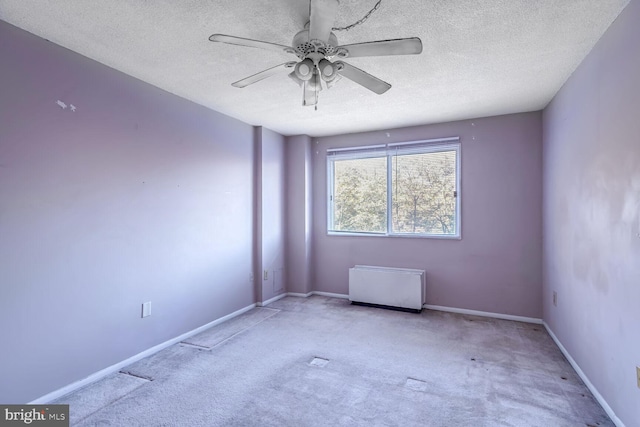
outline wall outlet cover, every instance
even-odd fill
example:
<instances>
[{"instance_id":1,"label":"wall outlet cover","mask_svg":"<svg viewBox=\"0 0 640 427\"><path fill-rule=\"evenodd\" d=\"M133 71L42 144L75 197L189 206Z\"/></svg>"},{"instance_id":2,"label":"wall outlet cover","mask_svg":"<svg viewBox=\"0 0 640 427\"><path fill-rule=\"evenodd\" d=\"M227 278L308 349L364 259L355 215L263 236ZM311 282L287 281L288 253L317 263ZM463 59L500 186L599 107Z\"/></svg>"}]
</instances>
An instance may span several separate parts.
<instances>
[{"instance_id":1,"label":"wall outlet cover","mask_svg":"<svg viewBox=\"0 0 640 427\"><path fill-rule=\"evenodd\" d=\"M146 302L142 304L142 316L140 317L144 318L150 316L151 312L151 302Z\"/></svg>"}]
</instances>

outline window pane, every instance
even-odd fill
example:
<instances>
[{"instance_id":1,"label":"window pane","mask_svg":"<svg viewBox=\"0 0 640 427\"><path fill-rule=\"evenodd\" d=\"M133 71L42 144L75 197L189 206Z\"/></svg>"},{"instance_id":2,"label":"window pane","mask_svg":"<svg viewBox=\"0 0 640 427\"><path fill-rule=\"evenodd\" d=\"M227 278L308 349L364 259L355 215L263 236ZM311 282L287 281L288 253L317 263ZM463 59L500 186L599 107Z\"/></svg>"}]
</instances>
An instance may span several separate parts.
<instances>
[{"instance_id":1,"label":"window pane","mask_svg":"<svg viewBox=\"0 0 640 427\"><path fill-rule=\"evenodd\" d=\"M456 151L443 151L418 154L397 155L392 157L392 225L394 233L419 233L443 235L455 234L456 196Z\"/></svg>"},{"instance_id":2,"label":"window pane","mask_svg":"<svg viewBox=\"0 0 640 427\"><path fill-rule=\"evenodd\" d=\"M386 157L340 160L335 160L333 166L334 175L333 210L333 231L370 232L386 233L387 212L387 196Z\"/></svg>"}]
</instances>

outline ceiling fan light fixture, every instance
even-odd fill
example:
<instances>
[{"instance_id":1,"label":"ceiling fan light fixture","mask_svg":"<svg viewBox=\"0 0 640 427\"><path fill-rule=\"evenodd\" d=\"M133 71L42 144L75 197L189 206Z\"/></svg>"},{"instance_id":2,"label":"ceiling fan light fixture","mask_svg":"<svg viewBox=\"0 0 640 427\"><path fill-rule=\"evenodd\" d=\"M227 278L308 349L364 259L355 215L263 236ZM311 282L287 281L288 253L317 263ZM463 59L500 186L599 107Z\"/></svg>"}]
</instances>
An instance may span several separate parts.
<instances>
[{"instance_id":1,"label":"ceiling fan light fixture","mask_svg":"<svg viewBox=\"0 0 640 427\"><path fill-rule=\"evenodd\" d=\"M301 61L295 66L294 71L295 75L302 81L309 81L313 77L315 65L311 59L308 58Z\"/></svg>"},{"instance_id":2,"label":"ceiling fan light fixture","mask_svg":"<svg viewBox=\"0 0 640 427\"><path fill-rule=\"evenodd\" d=\"M337 75L337 70L333 63L325 59L321 59L318 64L318 68L320 72L321 78L326 82L332 81Z\"/></svg>"},{"instance_id":3,"label":"ceiling fan light fixture","mask_svg":"<svg viewBox=\"0 0 640 427\"><path fill-rule=\"evenodd\" d=\"M307 64L301 63L298 68L298 74L302 76L307 76L310 74L311 70L309 66Z\"/></svg>"},{"instance_id":4,"label":"ceiling fan light fixture","mask_svg":"<svg viewBox=\"0 0 640 427\"><path fill-rule=\"evenodd\" d=\"M294 70L288 76L297 84L301 87L303 87L305 82L299 78L297 76Z\"/></svg>"}]
</instances>

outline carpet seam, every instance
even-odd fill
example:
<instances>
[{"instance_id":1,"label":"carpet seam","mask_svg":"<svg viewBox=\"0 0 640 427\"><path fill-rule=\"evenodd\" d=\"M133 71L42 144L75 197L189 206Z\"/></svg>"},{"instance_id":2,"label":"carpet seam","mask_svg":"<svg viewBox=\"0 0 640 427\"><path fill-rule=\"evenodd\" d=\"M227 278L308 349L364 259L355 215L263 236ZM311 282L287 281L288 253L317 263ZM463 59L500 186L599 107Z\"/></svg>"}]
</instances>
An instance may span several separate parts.
<instances>
[{"instance_id":1,"label":"carpet seam","mask_svg":"<svg viewBox=\"0 0 640 427\"><path fill-rule=\"evenodd\" d=\"M75 425L79 424L87 419L92 416L122 399L137 390L151 381L147 381L146 383L141 384L127 393L117 398L103 406L80 419L76 422L75 421L73 425ZM117 373L120 374L120 372Z\"/></svg>"},{"instance_id":2,"label":"carpet seam","mask_svg":"<svg viewBox=\"0 0 640 427\"><path fill-rule=\"evenodd\" d=\"M278 311L254 324L243 329L223 340L215 344L214 346L210 347L210 349L213 349L233 338L251 328L252 328L278 314L281 310L276 310ZM276 309L272 309L270 310L274 310Z\"/></svg>"},{"instance_id":3,"label":"carpet seam","mask_svg":"<svg viewBox=\"0 0 640 427\"><path fill-rule=\"evenodd\" d=\"M133 377L138 378L149 381L149 382L154 381L153 377L149 376L146 376L127 371L119 371L120 374L128 375Z\"/></svg>"},{"instance_id":4,"label":"carpet seam","mask_svg":"<svg viewBox=\"0 0 640 427\"><path fill-rule=\"evenodd\" d=\"M268 308L266 309L274 311L274 313L255 323L245 328L244 328L230 336L216 343L210 347L191 343L183 341L179 342L182 344L186 344L186 345L204 349L211 350L242 333L251 328L280 313L282 311L279 309ZM265 307L259 307L262 308L267 308Z\"/></svg>"}]
</instances>

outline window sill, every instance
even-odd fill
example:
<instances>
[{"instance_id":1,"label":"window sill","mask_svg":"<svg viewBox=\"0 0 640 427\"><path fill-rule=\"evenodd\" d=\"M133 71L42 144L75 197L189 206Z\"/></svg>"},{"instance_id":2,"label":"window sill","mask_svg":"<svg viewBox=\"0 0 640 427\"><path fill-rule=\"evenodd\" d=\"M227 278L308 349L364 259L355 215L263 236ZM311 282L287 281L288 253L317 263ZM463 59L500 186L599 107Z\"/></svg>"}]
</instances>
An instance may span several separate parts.
<instances>
[{"instance_id":1,"label":"window sill","mask_svg":"<svg viewBox=\"0 0 640 427\"><path fill-rule=\"evenodd\" d=\"M462 240L461 235L436 235L414 234L389 234L385 233L345 232L327 231L328 236L362 237L373 237L396 238L423 239L450 240Z\"/></svg>"}]
</instances>

